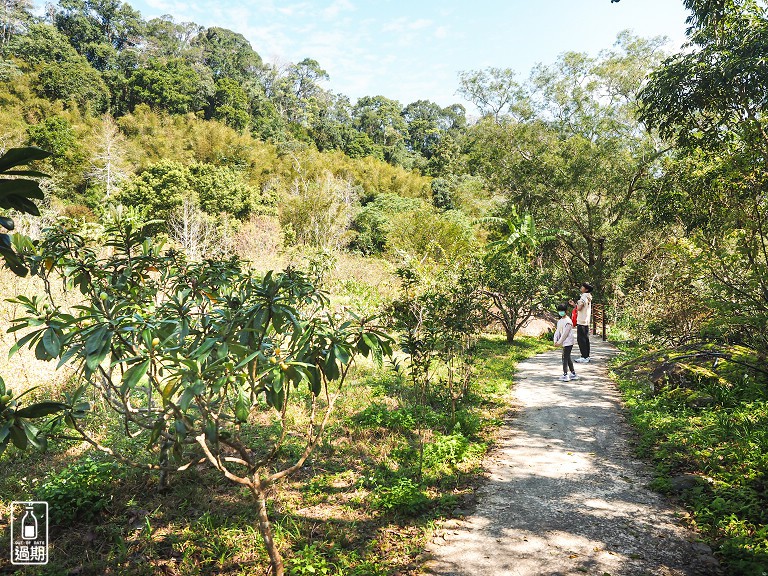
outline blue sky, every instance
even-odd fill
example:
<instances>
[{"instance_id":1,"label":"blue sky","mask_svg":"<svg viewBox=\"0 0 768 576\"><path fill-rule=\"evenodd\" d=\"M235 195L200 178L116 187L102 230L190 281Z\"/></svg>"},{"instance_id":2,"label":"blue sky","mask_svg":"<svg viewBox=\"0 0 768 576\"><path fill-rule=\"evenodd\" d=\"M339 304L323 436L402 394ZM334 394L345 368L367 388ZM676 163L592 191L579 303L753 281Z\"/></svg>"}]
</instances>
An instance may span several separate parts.
<instances>
[{"instance_id":1,"label":"blue sky","mask_svg":"<svg viewBox=\"0 0 768 576\"><path fill-rule=\"evenodd\" d=\"M613 4L608 0L309 0L228 0L222 3L211 0L128 0L146 19L169 13L178 21L193 21L204 26L220 26L242 33L265 61L296 62L306 57L314 58L329 72L330 80L325 87L355 99L361 96L382 94L406 104L419 99L430 99L444 106L462 100L456 94L458 72L492 66L513 68L524 78L536 62L552 63L561 52L572 50L594 53L611 46L620 30L629 29L642 36L664 35L671 38L669 49L677 49L684 39L686 13L680 0L625 0Z\"/></svg>"}]
</instances>

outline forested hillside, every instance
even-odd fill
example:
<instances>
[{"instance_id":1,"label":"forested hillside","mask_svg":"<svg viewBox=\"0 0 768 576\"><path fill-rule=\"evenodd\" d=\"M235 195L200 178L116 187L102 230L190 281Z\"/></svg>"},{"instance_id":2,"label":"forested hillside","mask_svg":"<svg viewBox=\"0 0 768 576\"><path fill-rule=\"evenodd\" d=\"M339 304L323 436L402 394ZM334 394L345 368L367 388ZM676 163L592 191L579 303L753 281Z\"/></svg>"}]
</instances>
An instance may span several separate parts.
<instances>
[{"instance_id":1,"label":"forested hillside","mask_svg":"<svg viewBox=\"0 0 768 576\"><path fill-rule=\"evenodd\" d=\"M575 298L582 282L589 282L626 357L615 368L645 456L656 464L658 488L669 491L683 473L697 478L680 497L691 509L691 520L735 573L759 576L768 559L768 398L765 362L768 339L768 98L768 12L758 0L689 0L688 45L678 54L660 38L640 38L627 31L598 54L567 52L524 73L506 68L467 69L456 79L459 102L446 108L427 99L405 104L379 94L352 100L332 91L333 80L312 56L293 64L266 63L240 32L142 15L120 0L61 0L38 14L30 0L3 0L0 7L0 252L13 270L0 270L6 333L0 340L13 358L0 364L0 462L26 463L34 473L10 472L0 479L3 501L37 497L58 501L61 522L71 522L109 552L78 567L81 539L59 535L61 573L146 573L141 566L174 563L179 573L246 573L252 563L282 575L284 555L294 574L386 574L417 569L429 525L460 505L478 477L480 463L507 408L513 362L548 345L519 334L531 317L550 321L556 304ZM47 436L61 440L52 460L23 452L28 447L45 448ZM216 486L207 507L188 504L205 496L203 485ZM153 490L145 502L128 497L149 483ZM83 512L83 502L104 511L104 519ZM220 529L210 548L200 543ZM36 383L43 388L18 401ZM165 534L158 541L150 520Z\"/></svg>"},{"instance_id":2,"label":"forested hillside","mask_svg":"<svg viewBox=\"0 0 768 576\"><path fill-rule=\"evenodd\" d=\"M606 286L632 259L626 239L643 233L636 216L659 153L658 142L637 128L634 97L647 72L660 61L660 43L622 35L614 48L598 55L564 54L556 64L538 67L525 83L509 68L463 72L457 92L478 108L483 118L469 124L461 103L444 108L425 99L405 105L380 95L361 98L356 103L323 87L328 77L318 62L308 58L296 64L274 65L264 62L240 33L162 18L146 21L125 2L77 2L51 6L42 20L32 15L30 2L7 3L2 49L3 65L2 122L6 148L21 144L37 145L55 154L46 167L54 176L46 185L60 213L92 217L107 200L142 206L163 219L180 208L183 196L194 200L195 207L223 227L248 220L251 215L277 215L289 243L348 249L369 255L396 250L416 258L442 259L472 245L477 218L529 213L540 226L557 232L546 253L554 284L564 288L579 282L588 269L600 295L616 294L615 286ZM307 216L334 221L334 232L313 235ZM585 200L588 218L567 208ZM420 220L427 225L408 231L406 223ZM387 194L424 200L405 203Z\"/></svg>"}]
</instances>

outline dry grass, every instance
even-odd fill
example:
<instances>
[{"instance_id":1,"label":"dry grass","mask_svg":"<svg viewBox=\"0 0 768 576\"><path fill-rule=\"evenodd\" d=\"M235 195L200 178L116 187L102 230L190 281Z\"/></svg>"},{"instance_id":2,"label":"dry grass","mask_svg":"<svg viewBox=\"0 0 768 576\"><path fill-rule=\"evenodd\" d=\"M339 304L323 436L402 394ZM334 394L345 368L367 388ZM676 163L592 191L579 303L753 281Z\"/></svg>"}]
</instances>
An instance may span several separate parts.
<instances>
[{"instance_id":1,"label":"dry grass","mask_svg":"<svg viewBox=\"0 0 768 576\"><path fill-rule=\"evenodd\" d=\"M6 331L11 325L11 320L22 312L18 306L6 300L21 295L29 297L44 295L42 280L35 278L19 278L4 267L0 267L0 292L5 296L0 303L0 326L4 327L0 333L0 372L8 387L12 388L15 394L36 386L53 391L58 391L69 378L71 373L66 370L56 371L56 363L36 360L33 350L23 349L9 359L8 353L11 348L26 332L22 331L10 334ZM66 307L73 305L78 301L71 292L67 293L60 285L53 285L56 297L62 300Z\"/></svg>"}]
</instances>

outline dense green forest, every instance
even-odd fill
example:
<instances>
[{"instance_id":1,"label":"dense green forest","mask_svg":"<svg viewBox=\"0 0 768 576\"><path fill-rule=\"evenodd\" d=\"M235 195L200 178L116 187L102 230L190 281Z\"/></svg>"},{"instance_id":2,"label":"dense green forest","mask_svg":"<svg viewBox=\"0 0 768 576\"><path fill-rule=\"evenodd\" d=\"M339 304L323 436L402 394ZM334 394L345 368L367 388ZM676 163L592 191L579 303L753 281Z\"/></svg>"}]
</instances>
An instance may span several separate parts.
<instances>
[{"instance_id":1,"label":"dense green forest","mask_svg":"<svg viewBox=\"0 0 768 576\"><path fill-rule=\"evenodd\" d=\"M598 55L568 52L522 76L507 68L486 68L460 73L457 92L478 114L458 103L445 108L427 99L405 104L378 94L353 101L326 88L328 73L312 58L285 65L267 64L239 32L161 17L149 20L120 0L61 0L37 16L30 0L4 0L0 6L0 154L27 146L32 156L0 162L6 182L38 182L23 190L40 208L2 193L2 227L24 233L0 235L3 254L24 282L5 269L1 281L7 298L23 293L1 309L12 332L3 341L17 358L0 365L0 459L45 468L45 458L21 453L68 428L61 454L74 446L73 433L114 458L57 462L52 481L23 492L60 500L68 521L92 522L78 515L77 499L98 502L120 461L120 485L139 489L149 476L167 491L167 473L189 468L217 487L220 506L236 508L220 483L235 485L234 496L255 506L233 520L206 510L207 525L168 516L167 533L194 550L201 531L220 528L235 541L250 523L264 539L250 549L185 551L182 573L248 573L242 562L267 562L282 574L281 549L294 573L385 574L406 567L419 552L383 534L390 520L416 540L471 484L505 405L498 371L547 345L517 335L531 317L547 318L556 303L574 297L581 282L590 281L625 357L616 369L645 454L657 464L658 488L669 489L669 477L691 471L705 480L683 496L695 524L735 573L757 575L768 562L768 395L765 363L768 328L768 99L768 12L757 0L684 0L690 13L685 50L673 54L663 40L623 33ZM343 538L344 528L330 522L321 538L312 522L296 520L290 505L325 498L335 489L376 514ZM111 566L142 574L127 549L158 562L169 557L163 543L130 541L110 522L96 540L123 544L89 574ZM36 391L37 412L16 399L30 383L18 366L36 360L78 367L68 378L43 377L64 400ZM179 473L171 500L201 496ZM110 508L115 516L150 505L123 502ZM94 480L66 492L73 470ZM107 432L85 417L90 410L103 415ZM0 482L3 491L20 482L21 473ZM78 550L76 542L63 539L61 549Z\"/></svg>"}]
</instances>

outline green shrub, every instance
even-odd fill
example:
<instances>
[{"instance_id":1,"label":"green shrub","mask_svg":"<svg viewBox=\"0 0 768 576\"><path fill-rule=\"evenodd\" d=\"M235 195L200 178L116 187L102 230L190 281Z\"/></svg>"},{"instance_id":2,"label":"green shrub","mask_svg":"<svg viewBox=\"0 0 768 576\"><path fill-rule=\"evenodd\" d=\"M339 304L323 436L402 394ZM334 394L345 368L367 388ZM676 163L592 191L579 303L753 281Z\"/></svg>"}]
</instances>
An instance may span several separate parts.
<instances>
[{"instance_id":1,"label":"green shrub","mask_svg":"<svg viewBox=\"0 0 768 576\"><path fill-rule=\"evenodd\" d=\"M685 381L669 383L654 392L649 389L647 375L657 364L658 352L645 356L640 355L637 348L630 347L616 363L619 384L632 422L640 433L639 452L653 459L657 477L652 484L652 488L665 492L675 492L673 478L680 473L696 474L702 481L679 495L688 508L699 532L715 549L728 573L751 576L763 576L768 556L768 519L765 488L768 463L765 448L768 444L768 402L764 377L748 373L743 364L722 360L714 367L711 359L697 363L687 358ZM731 346L732 358L751 365L757 358L754 351ZM674 356L675 350L665 350L666 359Z\"/></svg>"},{"instance_id":2,"label":"green shrub","mask_svg":"<svg viewBox=\"0 0 768 576\"><path fill-rule=\"evenodd\" d=\"M467 410L458 410L455 416L458 424L464 436L468 438L474 437L479 433L483 426L482 418L478 415Z\"/></svg>"},{"instance_id":3,"label":"green shrub","mask_svg":"<svg viewBox=\"0 0 768 576\"><path fill-rule=\"evenodd\" d=\"M346 246L352 238L350 227L353 219L357 197L360 191L351 181L334 176L329 172L316 179L297 181L282 194L279 214L281 225L285 228L289 227L293 230L295 243L325 250L332 249L340 249Z\"/></svg>"},{"instance_id":4,"label":"green shrub","mask_svg":"<svg viewBox=\"0 0 768 576\"><path fill-rule=\"evenodd\" d=\"M418 484L409 478L399 478L390 486L380 486L374 490L373 494L372 503L373 508L387 512L392 512L407 515L414 515L424 511L430 506L431 500Z\"/></svg>"},{"instance_id":5,"label":"green shrub","mask_svg":"<svg viewBox=\"0 0 768 576\"><path fill-rule=\"evenodd\" d=\"M425 444L423 454L423 464L425 468L437 471L441 470L453 468L463 461L470 445L469 441L459 431L449 435L443 435L436 432L433 442Z\"/></svg>"},{"instance_id":6,"label":"green shrub","mask_svg":"<svg viewBox=\"0 0 768 576\"><path fill-rule=\"evenodd\" d=\"M449 181L443 178L435 178L431 183L432 204L435 208L442 211L453 210L455 207L452 195L453 192Z\"/></svg>"},{"instance_id":7,"label":"green shrub","mask_svg":"<svg viewBox=\"0 0 768 576\"><path fill-rule=\"evenodd\" d=\"M471 220L457 210L451 210L439 213L430 207L407 212L401 212L392 216L387 225L387 245L389 249L399 254L422 261L429 260L440 263L454 263L472 254L478 248Z\"/></svg>"},{"instance_id":8,"label":"green shrub","mask_svg":"<svg viewBox=\"0 0 768 576\"><path fill-rule=\"evenodd\" d=\"M77 103L80 107L98 113L102 112L108 107L110 95L109 90L98 71L94 70L85 58L78 56L62 62L44 64L41 68L39 75L39 94L52 100L60 100Z\"/></svg>"},{"instance_id":9,"label":"green shrub","mask_svg":"<svg viewBox=\"0 0 768 576\"><path fill-rule=\"evenodd\" d=\"M356 310L373 315L383 307L385 301L378 287L351 278L340 281L337 289L339 296L344 297L351 307Z\"/></svg>"},{"instance_id":10,"label":"green shrub","mask_svg":"<svg viewBox=\"0 0 768 576\"><path fill-rule=\"evenodd\" d=\"M165 160L149 167L125 185L118 199L127 205L138 206L145 210L154 219L168 219L174 209L182 206L184 198L193 198L202 210L211 215L218 215L222 212L237 218L245 218L254 210L258 211L263 206L262 197L256 188L246 183L243 173L235 168L202 163L194 163L188 166L173 160Z\"/></svg>"},{"instance_id":11,"label":"green shrub","mask_svg":"<svg viewBox=\"0 0 768 576\"><path fill-rule=\"evenodd\" d=\"M28 144L38 146L53 153L48 161L55 170L60 170L64 172L75 172L84 165L85 155L77 133L72 124L67 118L60 116L51 116L36 124L27 127Z\"/></svg>"},{"instance_id":12,"label":"green shrub","mask_svg":"<svg viewBox=\"0 0 768 576\"><path fill-rule=\"evenodd\" d=\"M39 486L36 492L36 498L48 502L52 519L59 524L64 524L72 521L76 518L86 520L92 519L106 506L111 498L108 489L114 480L117 467L114 463L95 460L89 456L82 460L70 465L61 471L49 476L46 481Z\"/></svg>"},{"instance_id":13,"label":"green shrub","mask_svg":"<svg viewBox=\"0 0 768 576\"><path fill-rule=\"evenodd\" d=\"M416 430L420 421L423 427L433 428L438 427L445 423L446 417L428 406L420 407L403 407L391 410L386 405L379 403L373 403L357 415L354 420L363 427L380 427L405 431L411 431Z\"/></svg>"},{"instance_id":14,"label":"green shrub","mask_svg":"<svg viewBox=\"0 0 768 576\"><path fill-rule=\"evenodd\" d=\"M407 410L403 409L390 410L386 405L378 403L374 403L358 414L355 419L360 426L370 428L376 427L395 428L409 430L413 429L416 425L416 421L413 414Z\"/></svg>"},{"instance_id":15,"label":"green shrub","mask_svg":"<svg viewBox=\"0 0 768 576\"><path fill-rule=\"evenodd\" d=\"M383 253L388 245L388 232L390 220L398 213L411 212L425 207L426 203L421 199L401 197L396 194L379 194L375 199L364 206L355 217L352 223L352 227L356 234L355 238L351 244L352 248L366 255Z\"/></svg>"},{"instance_id":16,"label":"green shrub","mask_svg":"<svg viewBox=\"0 0 768 576\"><path fill-rule=\"evenodd\" d=\"M297 552L294 557L287 562L288 566L288 574L291 576L300 576L311 575L316 576L328 575L332 573L332 567L322 555L317 546L313 545L305 545L303 549Z\"/></svg>"}]
</instances>

